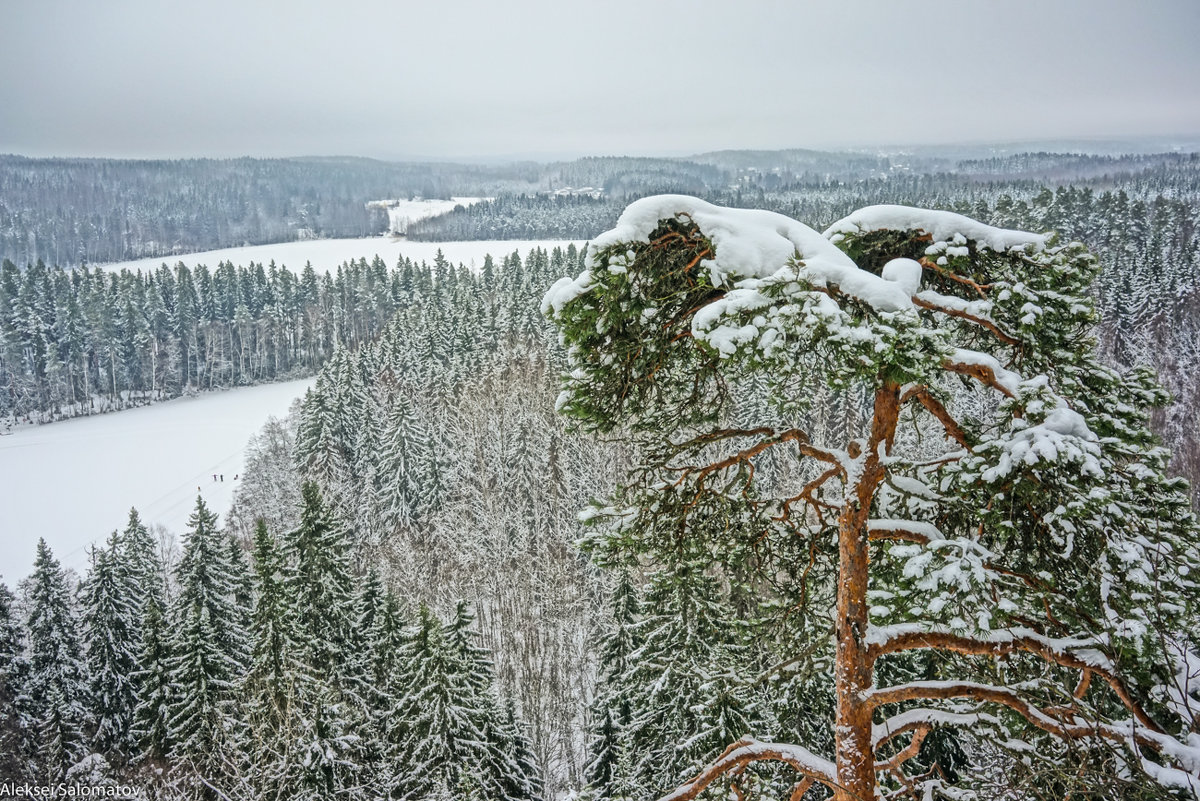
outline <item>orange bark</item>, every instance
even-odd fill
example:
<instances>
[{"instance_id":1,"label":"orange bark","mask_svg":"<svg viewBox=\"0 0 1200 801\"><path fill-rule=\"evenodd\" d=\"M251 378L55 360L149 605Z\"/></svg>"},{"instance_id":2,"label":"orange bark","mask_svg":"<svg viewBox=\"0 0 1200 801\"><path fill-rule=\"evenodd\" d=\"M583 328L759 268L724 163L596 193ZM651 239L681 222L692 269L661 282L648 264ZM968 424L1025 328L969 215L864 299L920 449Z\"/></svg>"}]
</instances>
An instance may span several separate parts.
<instances>
[{"instance_id":1,"label":"orange bark","mask_svg":"<svg viewBox=\"0 0 1200 801\"><path fill-rule=\"evenodd\" d=\"M951 280L972 287L982 297L986 297L986 292L991 289L992 284L981 284L971 279L953 272L943 267L927 257L922 256L918 261L924 268L929 269Z\"/></svg>"},{"instance_id":2,"label":"orange bark","mask_svg":"<svg viewBox=\"0 0 1200 801\"><path fill-rule=\"evenodd\" d=\"M1040 709L1009 688L966 683L946 683L936 686L903 685L875 691L871 694L870 703L877 706L907 701L964 698L1005 706L1021 715L1032 725L1065 740L1099 737L1122 743L1133 741L1140 745L1156 750L1162 750L1162 740L1136 730L1129 730L1092 722L1082 722L1080 718L1071 714L1055 717L1048 710ZM1161 734L1160 728L1146 730Z\"/></svg>"},{"instance_id":3,"label":"orange bark","mask_svg":"<svg viewBox=\"0 0 1200 801\"><path fill-rule=\"evenodd\" d=\"M806 790L815 780L832 787L831 778L814 770L811 766L797 760L782 751L759 747L751 740L740 740L727 747L723 753L687 784L670 794L671 801L692 801L712 783L723 776L736 773L752 762L767 760L779 761L790 765L806 778L800 783L805 785ZM793 798L797 797L793 791Z\"/></svg>"},{"instance_id":4,"label":"orange bark","mask_svg":"<svg viewBox=\"0 0 1200 801\"><path fill-rule=\"evenodd\" d=\"M952 317L968 321L984 328L993 334L1001 341L1009 345L1020 345L1020 340L1004 332L994 322L958 309L954 309L938 305L924 299L913 297L912 302L918 307L940 312Z\"/></svg>"},{"instance_id":5,"label":"orange bark","mask_svg":"<svg viewBox=\"0 0 1200 801\"><path fill-rule=\"evenodd\" d=\"M953 418L943 404L934 397L924 386L911 390L911 395L915 397L927 411L931 413L942 425L948 436L949 436L965 448L970 448L970 444L967 439L966 434L959 423Z\"/></svg>"},{"instance_id":6,"label":"orange bark","mask_svg":"<svg viewBox=\"0 0 1200 801\"><path fill-rule=\"evenodd\" d=\"M876 770L872 737L872 707L865 699L873 685L873 656L865 639L868 628L869 533L867 527L873 497L886 472L878 451L893 440L900 407L899 386L885 381L876 391L871 433L856 484L847 487L847 498L839 519L839 567L836 633L835 687L837 702L835 725L836 764L838 787L834 788L834 801L864 801L875 798Z\"/></svg>"},{"instance_id":7,"label":"orange bark","mask_svg":"<svg viewBox=\"0 0 1200 801\"><path fill-rule=\"evenodd\" d=\"M1084 661L1070 652L1055 650L1039 639L1015 636L1010 641L996 643L945 633L909 632L892 638L882 645L873 646L870 650L873 659L885 654L925 648L943 650L969 655L988 655L999 656L1021 651L1037 655L1046 661L1066 667L1093 673L1106 681L1120 700L1135 717L1141 725L1154 732L1162 734L1164 730L1135 699L1119 677L1111 671ZM886 691L876 691L875 698L880 699ZM872 704L877 705L888 701L874 700Z\"/></svg>"},{"instance_id":8,"label":"orange bark","mask_svg":"<svg viewBox=\"0 0 1200 801\"><path fill-rule=\"evenodd\" d=\"M944 370L972 377L1010 398L1015 397L1013 392L999 382L991 368L977 364L965 364L947 361L942 364Z\"/></svg>"}]
</instances>

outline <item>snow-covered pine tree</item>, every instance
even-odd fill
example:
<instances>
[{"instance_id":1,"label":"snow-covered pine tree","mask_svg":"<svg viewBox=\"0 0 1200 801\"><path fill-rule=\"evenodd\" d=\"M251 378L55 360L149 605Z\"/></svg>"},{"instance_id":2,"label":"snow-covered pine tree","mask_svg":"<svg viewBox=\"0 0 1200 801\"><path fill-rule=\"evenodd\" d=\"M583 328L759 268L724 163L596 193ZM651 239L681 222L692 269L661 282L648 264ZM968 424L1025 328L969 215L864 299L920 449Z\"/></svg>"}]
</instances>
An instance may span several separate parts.
<instances>
[{"instance_id":1,"label":"snow-covered pine tree","mask_svg":"<svg viewBox=\"0 0 1200 801\"><path fill-rule=\"evenodd\" d=\"M315 386L307 392L301 410L299 425L296 437L295 457L302 476L317 481L327 488L342 488L349 473L348 452L353 443L339 438L346 424L338 418L336 375L334 369L340 362L336 357L318 376ZM345 352L338 350L339 356Z\"/></svg>"},{"instance_id":2,"label":"snow-covered pine tree","mask_svg":"<svg viewBox=\"0 0 1200 801\"><path fill-rule=\"evenodd\" d=\"M642 646L636 625L640 617L640 604L630 571L621 569L610 599L612 613L608 629L599 645L599 666L600 674L596 698L592 706L593 718L590 752L591 760L587 767L587 781L599 799L613 798L614 773L618 768L622 751L622 732L632 719L631 687L627 680L631 665L631 657Z\"/></svg>"},{"instance_id":3,"label":"snow-covered pine tree","mask_svg":"<svg viewBox=\"0 0 1200 801\"><path fill-rule=\"evenodd\" d=\"M380 516L388 534L414 530L422 519L427 508L426 489L432 478L431 471L430 434L412 399L401 389L392 400L379 452L376 458L381 489L377 500Z\"/></svg>"},{"instance_id":4,"label":"snow-covered pine tree","mask_svg":"<svg viewBox=\"0 0 1200 801\"><path fill-rule=\"evenodd\" d=\"M294 612L286 593L287 573L282 552L263 519L256 524L253 556L257 595L251 626L251 661L242 687L243 707L249 731L249 742L246 755L253 767L250 778L252 786L263 793L269 790L295 792L295 787L287 771L294 757L291 739L293 722L296 683L307 680L297 659Z\"/></svg>"},{"instance_id":5,"label":"snow-covered pine tree","mask_svg":"<svg viewBox=\"0 0 1200 801\"><path fill-rule=\"evenodd\" d=\"M527 734L527 725L518 714L515 702L512 698L506 698L504 702L503 717L499 729L501 736L499 746L504 753L508 755L512 768L508 778L504 780L506 797L527 799L534 801L544 797L544 789L540 771Z\"/></svg>"},{"instance_id":6,"label":"snow-covered pine tree","mask_svg":"<svg viewBox=\"0 0 1200 801\"><path fill-rule=\"evenodd\" d=\"M694 558L654 574L645 600L644 613L634 629L640 647L628 655L626 671L619 679L626 689L630 720L620 728L618 754L628 753L631 774L612 777L612 785L636 790L633 798L645 800L661 795L696 771L707 757L747 732L762 730L761 722L753 718L748 682L740 674L752 668L743 644L744 628L721 598L716 582L704 574L701 562Z\"/></svg>"},{"instance_id":7,"label":"snow-covered pine tree","mask_svg":"<svg viewBox=\"0 0 1200 801\"><path fill-rule=\"evenodd\" d=\"M145 608L150 598L155 598L161 607L165 602L165 576L157 540L142 521L136 509L131 507L127 524L118 540L117 560L123 562L128 578L132 606L137 618L140 639L140 626L145 613Z\"/></svg>"},{"instance_id":8,"label":"snow-covered pine tree","mask_svg":"<svg viewBox=\"0 0 1200 801\"><path fill-rule=\"evenodd\" d=\"M0 583L0 775L11 777L34 775L30 762L31 734L30 698L26 688L29 676L29 661L25 653L25 637L15 604L16 598L5 584Z\"/></svg>"},{"instance_id":9,"label":"snow-covered pine tree","mask_svg":"<svg viewBox=\"0 0 1200 801\"><path fill-rule=\"evenodd\" d=\"M171 749L171 708L173 701L173 689L171 675L170 635L162 603L155 596L149 596L141 622L141 650L139 654L140 669L132 678L138 690L138 703L135 709L133 730L139 745L138 761L154 770L163 766Z\"/></svg>"},{"instance_id":10,"label":"snow-covered pine tree","mask_svg":"<svg viewBox=\"0 0 1200 801\"><path fill-rule=\"evenodd\" d=\"M395 687L399 663L406 648L405 622L400 603L395 593L389 588L384 591L380 606L366 632L368 644L369 665L368 680L376 690L390 697Z\"/></svg>"},{"instance_id":11,"label":"snow-covered pine tree","mask_svg":"<svg viewBox=\"0 0 1200 801\"><path fill-rule=\"evenodd\" d=\"M398 672L395 704L390 717L389 736L394 756L389 796L403 800L418 799L431 794L440 786L453 786L457 781L455 766L457 736L464 730L469 719L462 711L459 700L469 693L469 688L454 669L452 656L445 642L443 627L429 608L423 604L419 608L416 627L406 646ZM483 738L479 731L471 731L467 734L480 742Z\"/></svg>"},{"instance_id":12,"label":"snow-covered pine tree","mask_svg":"<svg viewBox=\"0 0 1200 801\"><path fill-rule=\"evenodd\" d=\"M235 600L235 580L229 561L228 540L217 527L217 518L198 495L177 570L178 592L171 615L170 677L173 693L170 709L171 757L191 766L202 781L212 783L227 773L226 749L236 728L236 688L242 676L246 653L245 632L237 627L243 615Z\"/></svg>"},{"instance_id":13,"label":"snow-covered pine tree","mask_svg":"<svg viewBox=\"0 0 1200 801\"><path fill-rule=\"evenodd\" d=\"M302 487L303 507L299 526L287 535L284 546L291 567L287 582L287 594L296 617L296 635L306 663L340 681L347 666L353 641L354 613L354 579L349 564L349 544L346 530L333 516L315 482L306 482Z\"/></svg>"},{"instance_id":14,"label":"snow-covered pine tree","mask_svg":"<svg viewBox=\"0 0 1200 801\"><path fill-rule=\"evenodd\" d=\"M34 738L34 759L40 775L52 781L60 781L72 766L88 754L88 734L91 726L88 676L78 624L64 572L43 539L39 539L33 572L26 584L26 600L30 671L27 687Z\"/></svg>"},{"instance_id":15,"label":"snow-covered pine tree","mask_svg":"<svg viewBox=\"0 0 1200 801\"><path fill-rule=\"evenodd\" d=\"M239 634L243 649L240 659L240 664L243 671L248 666L250 646L249 637L254 605L254 586L253 573L247 559L246 550L239 539L227 530L223 535L227 550L229 567L233 591L233 600L236 612L234 627Z\"/></svg>"},{"instance_id":16,"label":"snow-covered pine tree","mask_svg":"<svg viewBox=\"0 0 1200 801\"><path fill-rule=\"evenodd\" d=\"M353 642L348 671L356 685L356 693L361 702L362 723L358 727L358 763L370 784L382 774L382 764L388 749L385 742L386 716L392 705L390 690L391 672L387 665L401 651L399 611L393 595L385 588L377 572L371 569L362 580L354 600L355 622L352 633ZM380 670L376 672L377 656L381 657Z\"/></svg>"},{"instance_id":17,"label":"snow-covered pine tree","mask_svg":"<svg viewBox=\"0 0 1200 801\"><path fill-rule=\"evenodd\" d=\"M356 770L353 757L359 746L358 732L367 716L361 695L362 679L350 673L356 663L351 654L354 641L353 577L349 565L349 544L345 528L335 520L314 481L302 485L303 507L299 527L289 534L284 546L291 566L285 585L293 619L298 661L306 680L296 684L296 733L302 753L303 782L313 792L335 793L349 784Z\"/></svg>"},{"instance_id":18,"label":"snow-covered pine tree","mask_svg":"<svg viewBox=\"0 0 1200 801\"><path fill-rule=\"evenodd\" d=\"M1164 791L1200 793L1200 749L1193 740L1196 719L1197 535L1182 483L1165 477L1167 454L1149 435L1145 408L1165 401L1149 374L1109 370L1093 356L1095 315L1085 293L1096 263L1082 246L1028 233L996 229L955 214L892 206L862 208L821 234L779 214L719 208L682 196L660 196L632 203L613 230L591 242L585 272L554 284L542 306L559 327L572 362L559 407L595 431L628 426L641 440L640 469L608 512L613 549L661 562L683 541L708 554L713 576L742 571L762 599L828 633L816 640L833 666L835 748L819 754L799 743L735 742L671 797L684 801L757 761L791 764L799 776L793 799L819 783L841 801L876 797L878 792L966 797L937 774L920 768L923 743L936 728L956 727L981 747L1020 747L1022 759L1063 765L1068 749L1078 761L1053 773L1059 798L1078 790L1117 798L1122 777L1149 776ZM868 419L841 441L829 441L806 425L806 402L813 386L869 392ZM786 425L729 424L731 387L763 372ZM770 449L784 450L808 470L794 485L761 495L755 481L756 457ZM916 650L931 655L938 679L882 684L882 665ZM962 395L986 399L984 415L965 416Z\"/></svg>"},{"instance_id":19,"label":"snow-covered pine tree","mask_svg":"<svg viewBox=\"0 0 1200 801\"><path fill-rule=\"evenodd\" d=\"M455 619L444 626L428 608L422 604L416 629L406 646L396 688L397 702L392 712L392 727L388 737L394 745L395 763L391 793L398 799L421 799L437 793L439 787L454 788L458 796L494 799L498 801L530 801L539 797L540 781L514 716L511 722L501 709L494 693L488 656L472 642L467 630L472 620L464 604L459 606Z\"/></svg>"},{"instance_id":20,"label":"snow-covered pine tree","mask_svg":"<svg viewBox=\"0 0 1200 801\"><path fill-rule=\"evenodd\" d=\"M477 727L484 735L481 742L464 742L463 761L472 766L479 786L486 798L507 801L531 801L540 797L541 781L513 705L502 708L495 694L495 675L489 652L476 643L477 636L473 630L474 617L466 601L456 603L455 616L444 628L446 642L457 662L469 691L461 700Z\"/></svg>"},{"instance_id":21,"label":"snow-covered pine tree","mask_svg":"<svg viewBox=\"0 0 1200 801\"><path fill-rule=\"evenodd\" d=\"M133 595L128 563L119 557L124 547L121 538L114 532L107 547L93 551L92 569L83 587L82 598L83 618L94 725L92 746L112 767L120 769L138 753L133 727L137 696L133 678L139 667L141 621L135 607L138 598Z\"/></svg>"}]
</instances>

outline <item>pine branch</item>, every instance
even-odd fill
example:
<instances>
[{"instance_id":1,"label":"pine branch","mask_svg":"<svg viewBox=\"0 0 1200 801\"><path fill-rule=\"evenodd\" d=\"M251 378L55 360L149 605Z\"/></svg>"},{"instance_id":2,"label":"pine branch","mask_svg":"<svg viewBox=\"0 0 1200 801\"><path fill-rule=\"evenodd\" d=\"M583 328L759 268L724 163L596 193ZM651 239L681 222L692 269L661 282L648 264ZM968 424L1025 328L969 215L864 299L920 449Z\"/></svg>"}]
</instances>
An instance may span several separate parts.
<instances>
[{"instance_id":1,"label":"pine branch","mask_svg":"<svg viewBox=\"0 0 1200 801\"><path fill-rule=\"evenodd\" d=\"M1086 659L1065 648L1057 647L1053 641L1032 631L1019 629L993 632L993 640L983 640L945 632L907 631L889 634L871 644L869 653L873 659L886 654L919 649L943 650L966 655L986 655L996 657L1019 651L1036 655L1051 663L1064 667L1092 672L1106 681L1121 701L1141 725L1158 734L1165 734L1164 730L1134 698L1117 673L1110 659L1091 647ZM872 698L881 698L886 691L878 690L872 692ZM876 706L892 701L875 700L871 703Z\"/></svg>"},{"instance_id":2,"label":"pine branch","mask_svg":"<svg viewBox=\"0 0 1200 801\"><path fill-rule=\"evenodd\" d=\"M836 772L833 764L798 745L770 743L765 743L749 738L744 738L732 744L715 760L702 770L690 781L660 799L660 801L690 801L695 798L716 780L730 773L739 772L751 763L762 761L776 761L788 764L808 779L819 782L833 789L839 786L835 777Z\"/></svg>"}]
</instances>

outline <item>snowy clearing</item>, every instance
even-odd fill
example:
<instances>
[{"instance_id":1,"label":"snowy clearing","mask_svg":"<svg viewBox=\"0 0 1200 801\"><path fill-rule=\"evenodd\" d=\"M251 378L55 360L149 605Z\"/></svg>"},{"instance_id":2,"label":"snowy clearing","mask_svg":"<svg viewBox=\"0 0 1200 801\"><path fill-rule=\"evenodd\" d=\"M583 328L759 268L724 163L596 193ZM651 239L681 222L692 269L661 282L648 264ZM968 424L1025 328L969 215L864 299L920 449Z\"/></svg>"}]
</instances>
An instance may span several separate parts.
<instances>
[{"instance_id":1,"label":"snowy clearing","mask_svg":"<svg viewBox=\"0 0 1200 801\"><path fill-rule=\"evenodd\" d=\"M372 201L367 204L368 208L375 207L385 209L388 215L390 232L397 234L405 234L412 223L450 212L459 205L468 207L484 200L486 198L470 197L453 197L449 200L427 199L408 200L396 199Z\"/></svg>"},{"instance_id":2,"label":"snowy clearing","mask_svg":"<svg viewBox=\"0 0 1200 801\"><path fill-rule=\"evenodd\" d=\"M236 476L242 472L245 445L271 415L281 417L315 380L300 380L206 393L121 412L15 429L11 435L0 437L0 578L11 587L32 571L37 539L43 536L64 567L86 573L88 545L104 540L113 529L124 528L130 507L136 507L147 525L160 524L181 535L199 490L212 510L223 516L230 509ZM213 474L224 474L225 482L213 481Z\"/></svg>"},{"instance_id":3,"label":"snowy clearing","mask_svg":"<svg viewBox=\"0 0 1200 801\"><path fill-rule=\"evenodd\" d=\"M107 270L155 271L162 264L174 265L180 261L191 268L201 263L212 268L224 260L242 267L252 262L266 265L273 261L294 271L302 270L309 261L317 271L329 272L348 261L364 258L370 261L378 254L389 267L394 267L400 257L432 263L439 248L450 262L463 264L473 270L481 269L485 255L491 254L496 262L517 250L524 259L530 249L539 248L549 250L574 243L578 248L586 244L581 240L495 240L452 242L414 242L401 238L385 236L351 239L308 240L275 244L222 249L172 256L149 258L94 266Z\"/></svg>"}]
</instances>

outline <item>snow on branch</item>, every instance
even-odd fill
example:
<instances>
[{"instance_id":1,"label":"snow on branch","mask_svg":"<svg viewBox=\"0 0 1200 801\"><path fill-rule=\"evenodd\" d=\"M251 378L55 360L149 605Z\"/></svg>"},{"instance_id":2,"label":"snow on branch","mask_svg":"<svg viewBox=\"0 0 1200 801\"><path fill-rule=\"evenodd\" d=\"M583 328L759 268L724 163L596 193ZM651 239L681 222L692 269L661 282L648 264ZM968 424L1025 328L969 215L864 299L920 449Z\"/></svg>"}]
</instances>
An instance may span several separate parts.
<instances>
[{"instance_id":1,"label":"snow on branch","mask_svg":"<svg viewBox=\"0 0 1200 801\"><path fill-rule=\"evenodd\" d=\"M707 766L693 779L660 799L660 801L691 801L713 782L725 775L738 772L750 763L769 760L783 762L789 765L802 775L833 788L837 786L835 766L832 762L816 755L799 745L761 742L751 738L743 738L732 744L714 761Z\"/></svg>"},{"instance_id":2,"label":"snow on branch","mask_svg":"<svg viewBox=\"0 0 1200 801\"><path fill-rule=\"evenodd\" d=\"M1093 672L1108 683L1121 701L1143 727L1157 733L1163 733L1163 729L1134 698L1119 676L1113 662L1099 650L1100 641L1089 638L1073 638L1057 639L1046 637L1030 629L1016 628L994 631L985 638L961 636L944 631L926 629L918 624L903 624L898 626L872 627L869 631L866 640L874 657L907 650L924 649L944 650L962 654L999 656L1019 651L1036 655L1047 661L1064 667ZM885 690L875 690L872 697L880 698ZM891 703L881 700L873 703Z\"/></svg>"},{"instance_id":3,"label":"snow on branch","mask_svg":"<svg viewBox=\"0 0 1200 801\"><path fill-rule=\"evenodd\" d=\"M994 227L955 213L896 205L873 205L858 210L833 224L824 232L824 236L835 242L840 240L845 234L878 231L922 231L931 237L935 244L930 248L937 251L937 242L961 246L972 240L979 247L998 252L1016 251L1030 253L1037 253L1046 247L1046 236Z\"/></svg>"},{"instance_id":4,"label":"snow on branch","mask_svg":"<svg viewBox=\"0 0 1200 801\"><path fill-rule=\"evenodd\" d=\"M1003 343L1010 345L1018 345L1020 340L1002 330L993 320L981 314L974 314L961 307L967 304L954 304L943 302L949 298L930 292L923 292L913 298L914 305L932 311L940 312L949 316L968 321L987 330ZM940 302L932 300L933 295L937 297Z\"/></svg>"},{"instance_id":5,"label":"snow on branch","mask_svg":"<svg viewBox=\"0 0 1200 801\"><path fill-rule=\"evenodd\" d=\"M1200 737L1191 735L1188 743L1182 743L1164 732L1150 721L1140 719L1106 723L1084 719L1069 709L1042 710L1009 688L972 682L934 681L919 681L870 691L867 700L873 707L907 701L961 698L1004 706L1018 713L1032 725L1064 740L1102 739L1127 745L1139 756L1144 769L1161 783L1191 790L1200 797ZM941 713L936 710L923 709L901 714L872 729L877 740L884 741L904 730L919 730L921 724L972 725L982 721L980 715ZM1141 757L1139 746L1151 749L1176 761L1182 769L1163 766Z\"/></svg>"},{"instance_id":6,"label":"snow on branch","mask_svg":"<svg viewBox=\"0 0 1200 801\"><path fill-rule=\"evenodd\" d=\"M851 259L819 232L788 217L770 211L722 208L690 196L658 195L635 201L625 209L614 228L590 241L583 273L575 279L562 278L549 289L542 302L542 313L556 315L564 306L594 288L593 271L622 269L622 265L598 257L606 248L627 243L647 243L662 219L689 219L712 244L715 252L701 263L714 287L732 287L740 280L744 280L707 314L714 317L764 301L752 279L778 278L803 279L818 287L832 286L880 311L890 312L913 308L911 293L903 284L861 269Z\"/></svg>"},{"instance_id":7,"label":"snow on branch","mask_svg":"<svg viewBox=\"0 0 1200 801\"><path fill-rule=\"evenodd\" d=\"M988 354L956 347L951 357L944 362L943 366L946 370L975 378L1008 397L1016 397L1020 388L1021 378L1018 374L1004 368L996 358Z\"/></svg>"},{"instance_id":8,"label":"snow on branch","mask_svg":"<svg viewBox=\"0 0 1200 801\"><path fill-rule=\"evenodd\" d=\"M924 521L889 519L869 519L867 523L868 533L872 540L881 540L890 539L910 541L925 545L946 540L945 536L936 525Z\"/></svg>"},{"instance_id":9,"label":"snow on branch","mask_svg":"<svg viewBox=\"0 0 1200 801\"><path fill-rule=\"evenodd\" d=\"M921 707L906 710L887 719L883 723L873 724L872 735L873 746L877 749L889 742L893 739L906 733L936 726L974 727L982 723L998 726L1002 723L996 716L981 712L967 713L953 712L937 709Z\"/></svg>"}]
</instances>

